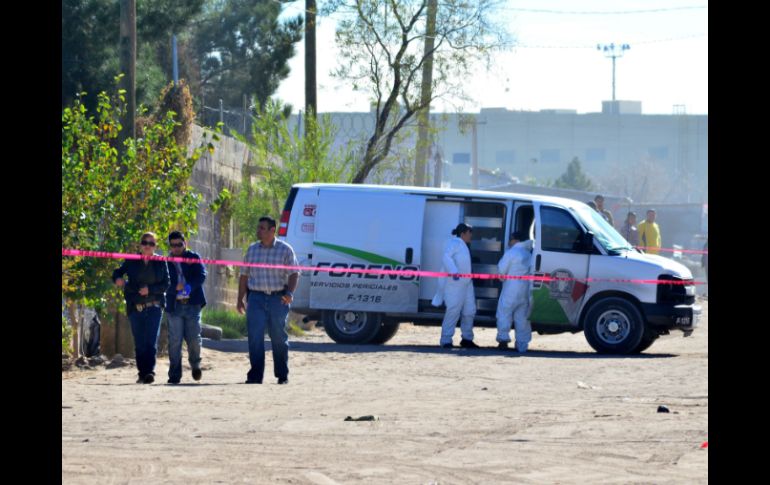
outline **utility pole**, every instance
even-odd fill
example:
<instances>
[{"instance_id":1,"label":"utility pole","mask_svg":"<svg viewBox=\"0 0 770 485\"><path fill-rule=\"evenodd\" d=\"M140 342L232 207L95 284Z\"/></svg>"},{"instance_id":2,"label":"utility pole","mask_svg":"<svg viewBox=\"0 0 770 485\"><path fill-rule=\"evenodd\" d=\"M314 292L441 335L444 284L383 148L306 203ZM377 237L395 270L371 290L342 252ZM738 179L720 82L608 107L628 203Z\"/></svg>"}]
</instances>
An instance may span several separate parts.
<instances>
[{"instance_id":1,"label":"utility pole","mask_svg":"<svg viewBox=\"0 0 770 485\"><path fill-rule=\"evenodd\" d=\"M307 121L307 115L311 115L315 119L317 112L316 68L316 0L305 0L305 101L306 123Z\"/></svg>"},{"instance_id":2,"label":"utility pole","mask_svg":"<svg viewBox=\"0 0 770 485\"><path fill-rule=\"evenodd\" d=\"M474 190L478 189L478 168L477 129L477 123L474 117L474 120L472 126L472 187Z\"/></svg>"},{"instance_id":3,"label":"utility pole","mask_svg":"<svg viewBox=\"0 0 770 485\"><path fill-rule=\"evenodd\" d=\"M436 31L437 0L428 0L427 10L426 33L424 48L424 58L421 89L421 103L423 107L418 114L418 135L414 182L416 186L424 186L426 182L426 168L430 144L428 138L430 103L432 92L432 78L433 62L432 62Z\"/></svg>"},{"instance_id":4,"label":"utility pole","mask_svg":"<svg viewBox=\"0 0 770 485\"><path fill-rule=\"evenodd\" d=\"M120 138L120 150L122 150L123 142L128 137L135 138L135 119L136 107L135 86L136 64L136 0L120 0L120 68L124 76L121 82L121 88L126 90L127 109Z\"/></svg>"},{"instance_id":5,"label":"utility pole","mask_svg":"<svg viewBox=\"0 0 770 485\"><path fill-rule=\"evenodd\" d=\"M174 86L177 86L179 81L178 70L178 59L177 44L177 40L176 35L172 35L172 66L173 78Z\"/></svg>"},{"instance_id":6,"label":"utility pole","mask_svg":"<svg viewBox=\"0 0 770 485\"><path fill-rule=\"evenodd\" d=\"M469 126L471 127L471 139L472 143L471 160L471 165L472 189L478 189L478 175L479 171L478 162L478 146L477 125L482 124L482 125L488 123L485 121L478 121L477 116L473 115L463 119L460 122L460 126L463 131Z\"/></svg>"},{"instance_id":7,"label":"utility pole","mask_svg":"<svg viewBox=\"0 0 770 485\"><path fill-rule=\"evenodd\" d=\"M606 55L604 56L612 59L612 101L615 101L615 74L616 58L623 56L623 51L631 49L629 44L616 45L612 43L608 45L597 44L597 50L601 51Z\"/></svg>"}]
</instances>

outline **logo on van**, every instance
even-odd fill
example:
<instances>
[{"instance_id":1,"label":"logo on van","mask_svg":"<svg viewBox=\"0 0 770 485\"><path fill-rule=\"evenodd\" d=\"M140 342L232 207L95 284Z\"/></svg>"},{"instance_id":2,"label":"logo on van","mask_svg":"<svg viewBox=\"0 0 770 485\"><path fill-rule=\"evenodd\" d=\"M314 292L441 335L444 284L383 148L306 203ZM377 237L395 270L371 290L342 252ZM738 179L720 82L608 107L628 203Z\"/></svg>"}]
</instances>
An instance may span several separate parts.
<instances>
[{"instance_id":1,"label":"logo on van","mask_svg":"<svg viewBox=\"0 0 770 485\"><path fill-rule=\"evenodd\" d=\"M573 273L566 269L561 268L553 271L550 275L553 278L559 278L559 280L550 282L549 287L551 297L557 299L566 299L571 298L572 291L575 283Z\"/></svg>"},{"instance_id":2,"label":"logo on van","mask_svg":"<svg viewBox=\"0 0 770 485\"><path fill-rule=\"evenodd\" d=\"M344 271L348 269L375 270L416 271L420 271L418 266L404 265L372 264L364 265L366 264L346 263L338 262L334 263L328 262L320 262L316 264L316 268L326 267L329 268L340 269L340 271L328 271L324 272L330 277L335 278L348 278L385 279L404 281L419 281L419 276L415 275L379 274L375 274ZM321 273L317 270L312 274L315 276Z\"/></svg>"},{"instance_id":3,"label":"logo on van","mask_svg":"<svg viewBox=\"0 0 770 485\"><path fill-rule=\"evenodd\" d=\"M304 207L303 211L303 215L309 217L314 217L316 214L316 205L314 204L306 204Z\"/></svg>"}]
</instances>

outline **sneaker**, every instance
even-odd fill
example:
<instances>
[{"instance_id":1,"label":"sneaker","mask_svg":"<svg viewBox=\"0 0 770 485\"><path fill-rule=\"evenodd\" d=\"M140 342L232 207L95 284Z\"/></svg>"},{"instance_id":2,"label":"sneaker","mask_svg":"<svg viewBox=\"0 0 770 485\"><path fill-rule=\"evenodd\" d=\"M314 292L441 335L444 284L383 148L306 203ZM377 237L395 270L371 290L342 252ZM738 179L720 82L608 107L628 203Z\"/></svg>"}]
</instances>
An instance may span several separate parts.
<instances>
[{"instance_id":1,"label":"sneaker","mask_svg":"<svg viewBox=\"0 0 770 485\"><path fill-rule=\"evenodd\" d=\"M199 368L195 368L193 369L192 370L192 376L195 381L199 381L201 379L202 375L202 370Z\"/></svg>"},{"instance_id":2,"label":"sneaker","mask_svg":"<svg viewBox=\"0 0 770 485\"><path fill-rule=\"evenodd\" d=\"M139 384L143 384L144 382L144 378L142 376L138 376L136 383Z\"/></svg>"},{"instance_id":3,"label":"sneaker","mask_svg":"<svg viewBox=\"0 0 770 485\"><path fill-rule=\"evenodd\" d=\"M144 376L143 382L146 384L150 384L154 382L154 374L151 373Z\"/></svg>"},{"instance_id":4,"label":"sneaker","mask_svg":"<svg viewBox=\"0 0 770 485\"><path fill-rule=\"evenodd\" d=\"M175 385L180 383L180 380L174 380L169 378L167 382L168 384L172 384Z\"/></svg>"},{"instance_id":5,"label":"sneaker","mask_svg":"<svg viewBox=\"0 0 770 485\"><path fill-rule=\"evenodd\" d=\"M478 348L480 347L471 340L462 339L460 343L460 347L467 348Z\"/></svg>"},{"instance_id":6,"label":"sneaker","mask_svg":"<svg viewBox=\"0 0 770 485\"><path fill-rule=\"evenodd\" d=\"M499 342L497 348L503 350L509 350L509 342Z\"/></svg>"},{"instance_id":7,"label":"sneaker","mask_svg":"<svg viewBox=\"0 0 770 485\"><path fill-rule=\"evenodd\" d=\"M449 349L453 348L453 344L452 343L448 343L446 344L442 344L441 347L445 349Z\"/></svg>"},{"instance_id":8,"label":"sneaker","mask_svg":"<svg viewBox=\"0 0 770 485\"><path fill-rule=\"evenodd\" d=\"M288 378L279 378L277 382L277 384L282 385L287 384L289 383Z\"/></svg>"},{"instance_id":9,"label":"sneaker","mask_svg":"<svg viewBox=\"0 0 770 485\"><path fill-rule=\"evenodd\" d=\"M262 384L262 381L258 380L251 379L247 379L245 382L245 384Z\"/></svg>"}]
</instances>

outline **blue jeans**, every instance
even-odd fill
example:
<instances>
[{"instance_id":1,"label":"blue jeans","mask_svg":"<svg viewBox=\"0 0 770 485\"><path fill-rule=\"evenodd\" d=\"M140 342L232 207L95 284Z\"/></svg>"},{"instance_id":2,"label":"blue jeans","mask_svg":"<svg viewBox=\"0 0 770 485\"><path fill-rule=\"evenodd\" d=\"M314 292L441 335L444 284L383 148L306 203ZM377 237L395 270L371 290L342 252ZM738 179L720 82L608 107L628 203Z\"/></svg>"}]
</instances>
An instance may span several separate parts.
<instances>
[{"instance_id":1,"label":"blue jeans","mask_svg":"<svg viewBox=\"0 0 770 485\"><path fill-rule=\"evenodd\" d=\"M142 311L134 311L128 315L130 322L135 345L136 362L140 379L154 371L156 362L157 348L157 343L162 315L162 308L153 306L147 308Z\"/></svg>"},{"instance_id":2,"label":"blue jeans","mask_svg":"<svg viewBox=\"0 0 770 485\"><path fill-rule=\"evenodd\" d=\"M250 368L247 379L261 382L264 374L265 360L265 346L264 335L266 326L271 342L275 377L285 380L288 376L288 354L289 346L288 335L286 331L287 317L290 307L282 302L282 296L277 294L269 296L250 290L247 301L247 322Z\"/></svg>"},{"instance_id":3,"label":"blue jeans","mask_svg":"<svg viewBox=\"0 0 770 485\"><path fill-rule=\"evenodd\" d=\"M170 380L179 381L182 376L182 340L187 342L188 358L191 368L196 369L200 368L201 356L200 358L202 340L201 335L201 305L180 304L176 302L174 312L167 312L168 320L169 369L168 374Z\"/></svg>"}]
</instances>

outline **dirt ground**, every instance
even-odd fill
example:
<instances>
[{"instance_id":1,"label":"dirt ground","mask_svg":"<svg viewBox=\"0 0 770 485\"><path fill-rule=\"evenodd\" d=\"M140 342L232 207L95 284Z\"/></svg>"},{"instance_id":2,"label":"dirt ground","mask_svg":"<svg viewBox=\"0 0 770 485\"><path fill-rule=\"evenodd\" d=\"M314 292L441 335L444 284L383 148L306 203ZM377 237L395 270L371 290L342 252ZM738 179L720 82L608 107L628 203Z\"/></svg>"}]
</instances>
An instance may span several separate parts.
<instances>
[{"instance_id":1,"label":"dirt ground","mask_svg":"<svg viewBox=\"0 0 770 485\"><path fill-rule=\"evenodd\" d=\"M187 367L181 386L166 386L167 357L160 358L155 385L135 385L136 368L77 370L62 373L62 483L280 483L313 484L356 483L706 483L708 479L708 448L700 448L708 438L708 302L702 300L704 315L692 337L683 338L681 331L660 339L642 355L630 357L600 356L589 347L582 333L534 337L528 355L492 350L438 349L439 328L406 325L384 346L346 346L333 343L320 328L291 341L289 386L276 385L269 351L264 385L243 385L248 364L245 341L205 341L204 374L199 384L192 381ZM476 329L476 341L482 346L495 346L494 329ZM375 414L377 421L349 422L344 418ZM668 406L670 413L657 413L658 405Z\"/></svg>"}]
</instances>

